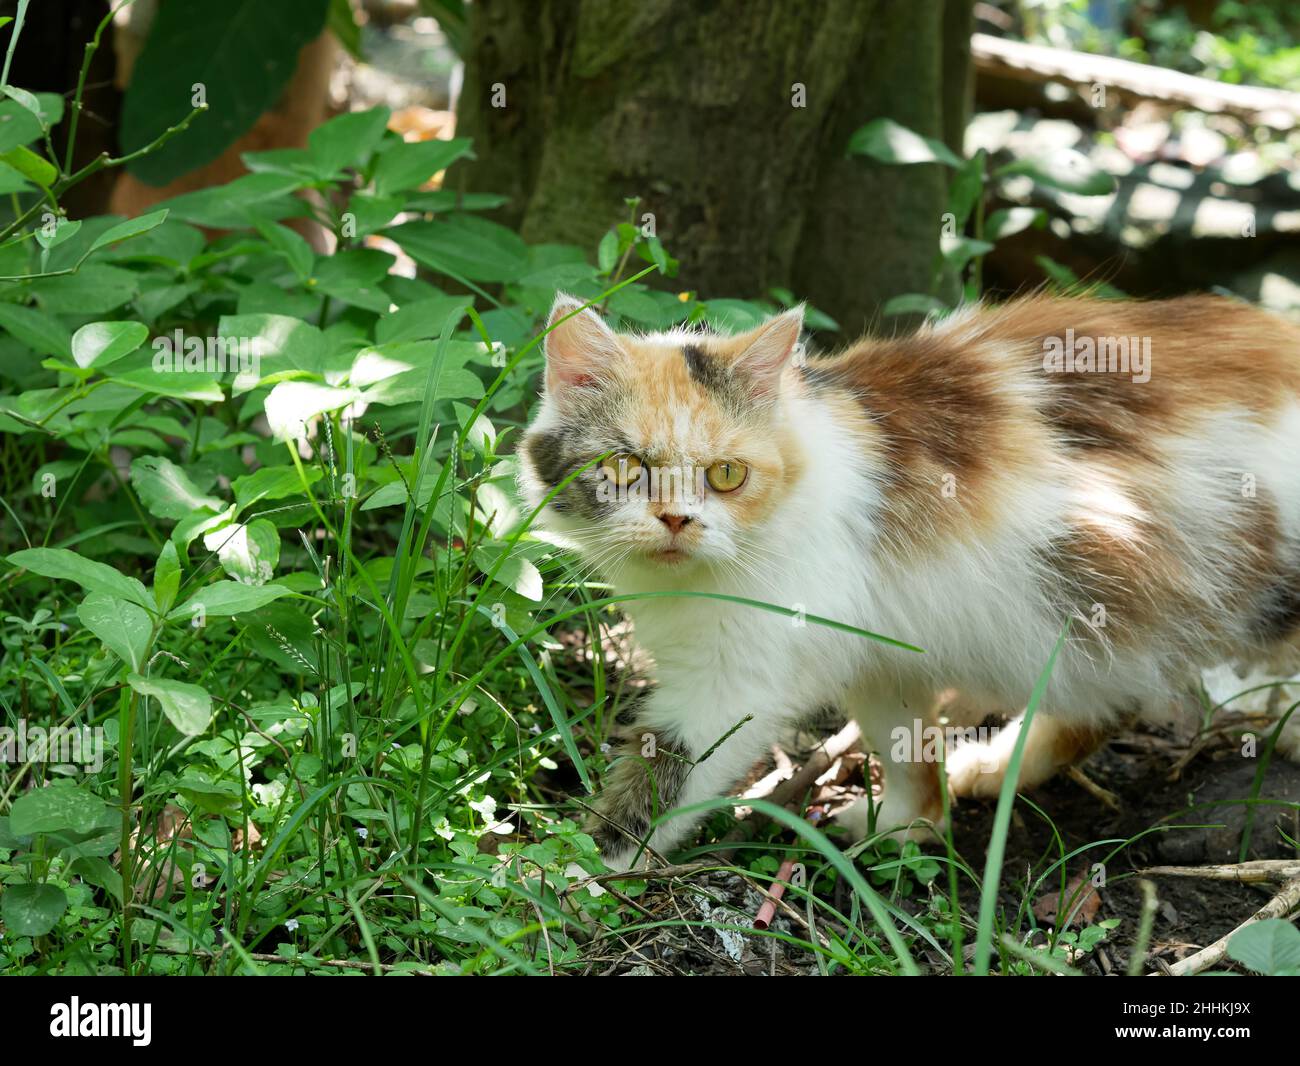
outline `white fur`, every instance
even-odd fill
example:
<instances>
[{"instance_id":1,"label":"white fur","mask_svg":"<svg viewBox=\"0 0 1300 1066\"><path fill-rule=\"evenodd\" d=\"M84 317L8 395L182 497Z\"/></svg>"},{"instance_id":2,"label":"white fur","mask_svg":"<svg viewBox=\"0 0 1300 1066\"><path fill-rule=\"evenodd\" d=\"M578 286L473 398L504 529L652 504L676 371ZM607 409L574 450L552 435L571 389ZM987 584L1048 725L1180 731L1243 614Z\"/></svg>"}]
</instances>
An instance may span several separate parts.
<instances>
[{"instance_id":1,"label":"white fur","mask_svg":"<svg viewBox=\"0 0 1300 1066\"><path fill-rule=\"evenodd\" d=\"M1039 553L1057 543L1081 513L1120 535L1137 536L1131 502L1111 483L1104 468L1090 468L1063 448L1054 449L1037 469L1015 482L998 523L970 541L900 564L878 543L883 484L857 429L840 423L831 407L812 394L786 391L780 406L802 451L802 477L758 531L737 529L725 501L707 493L689 506L707 527L695 557L688 565L657 565L641 554L665 541L666 531L647 509L629 504L613 530L594 531L561 515L547 514L551 528L564 531L620 592L703 591L754 599L878 632L925 648L920 654L764 610L706 598L660 598L627 602L639 641L657 663L656 684L640 722L676 734L696 759L747 717L753 717L689 774L677 804L686 806L727 793L800 715L830 703L856 716L872 749L885 752L895 729L927 719L936 691L951 685L987 700L990 711L1023 708L1066 620L1044 597ZM1220 411L1189 432L1171 451L1170 507L1186 522L1188 555L1208 564L1196 593L1214 603L1225 592L1215 584L1213 554L1225 540L1215 531L1234 520L1223 497L1223 473L1248 469L1277 501L1289 534L1300 538L1300 475L1294 459L1300 416L1300 404L1289 406L1276 426L1262 428L1244 412ZM1211 666L1220 649L1176 641L1172 626L1135 651L1098 650L1097 641L1073 640L1057 664L1042 711L1072 725L1101 725L1134 703L1161 715L1177 696L1172 679L1186 663ZM907 825L921 814L920 769L903 762L887 765L885 803L875 822L883 829ZM695 462L721 458L685 419L664 428L655 446ZM1004 768L1011 740L993 752L972 750L959 757L954 771L969 778L978 762ZM660 852L680 842L695 819L678 816L659 825L649 843ZM560 417L547 399L534 425L549 429ZM545 492L525 471L525 487L536 500ZM865 830L865 808L846 819L860 832Z\"/></svg>"}]
</instances>

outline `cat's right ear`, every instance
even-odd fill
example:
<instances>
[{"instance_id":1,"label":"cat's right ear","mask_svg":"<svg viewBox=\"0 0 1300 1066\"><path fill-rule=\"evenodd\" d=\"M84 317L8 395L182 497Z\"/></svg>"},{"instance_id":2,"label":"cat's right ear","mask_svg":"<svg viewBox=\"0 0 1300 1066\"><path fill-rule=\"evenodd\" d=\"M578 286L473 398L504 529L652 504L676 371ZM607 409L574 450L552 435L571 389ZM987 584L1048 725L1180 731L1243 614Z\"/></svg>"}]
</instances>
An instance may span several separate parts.
<instances>
[{"instance_id":1,"label":"cat's right ear","mask_svg":"<svg viewBox=\"0 0 1300 1066\"><path fill-rule=\"evenodd\" d=\"M547 395L562 404L572 399L578 390L598 387L607 374L611 363L622 356L623 352L617 336L592 308L583 309L583 303L566 294L558 293L548 318L548 332L545 339Z\"/></svg>"}]
</instances>

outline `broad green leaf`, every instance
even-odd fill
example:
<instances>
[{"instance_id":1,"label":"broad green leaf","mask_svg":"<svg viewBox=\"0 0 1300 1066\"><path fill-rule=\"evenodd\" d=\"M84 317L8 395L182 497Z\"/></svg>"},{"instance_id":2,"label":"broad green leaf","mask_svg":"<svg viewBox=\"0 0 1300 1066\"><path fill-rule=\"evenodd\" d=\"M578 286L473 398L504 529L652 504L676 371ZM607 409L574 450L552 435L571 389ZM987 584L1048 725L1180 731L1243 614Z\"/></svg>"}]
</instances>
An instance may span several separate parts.
<instances>
[{"instance_id":1,"label":"broad green leaf","mask_svg":"<svg viewBox=\"0 0 1300 1066\"><path fill-rule=\"evenodd\" d=\"M117 242L133 238L148 232L163 223L167 218L168 210L164 208L132 219L127 219L107 229L96 238L90 247L91 252L97 251Z\"/></svg>"},{"instance_id":2,"label":"broad green leaf","mask_svg":"<svg viewBox=\"0 0 1300 1066\"><path fill-rule=\"evenodd\" d=\"M884 163L902 165L936 162L954 168L961 168L964 161L940 140L924 137L888 118L878 118L859 128L851 137L848 147L848 153L865 155Z\"/></svg>"},{"instance_id":3,"label":"broad green leaf","mask_svg":"<svg viewBox=\"0 0 1300 1066\"><path fill-rule=\"evenodd\" d=\"M397 311L381 317L375 327L375 337L378 347L397 342L437 338L448 315L472 305L474 299L470 296L440 295L404 304Z\"/></svg>"},{"instance_id":4,"label":"broad green leaf","mask_svg":"<svg viewBox=\"0 0 1300 1066\"><path fill-rule=\"evenodd\" d=\"M287 227L268 220L259 219L253 216L253 225L275 250L283 257L300 280L305 280L310 276L315 254L309 243L300 235Z\"/></svg>"},{"instance_id":5,"label":"broad green leaf","mask_svg":"<svg viewBox=\"0 0 1300 1066\"><path fill-rule=\"evenodd\" d=\"M86 789L69 783L60 782L19 794L13 801L9 818L10 832L19 837L43 833L66 831L89 833L98 826L106 810L104 802Z\"/></svg>"},{"instance_id":6,"label":"broad green leaf","mask_svg":"<svg viewBox=\"0 0 1300 1066\"><path fill-rule=\"evenodd\" d=\"M375 168L374 183L376 194L382 196L418 188L439 172L460 158L471 155L469 138L457 138L449 141L435 140L395 144L382 152Z\"/></svg>"},{"instance_id":7,"label":"broad green leaf","mask_svg":"<svg viewBox=\"0 0 1300 1066\"><path fill-rule=\"evenodd\" d=\"M1264 975L1275 975L1300 968L1300 931L1290 922L1278 919L1270 919L1251 924L1232 936L1228 944L1228 955L1255 972Z\"/></svg>"},{"instance_id":8,"label":"broad green leaf","mask_svg":"<svg viewBox=\"0 0 1300 1066\"><path fill-rule=\"evenodd\" d=\"M276 440L296 439L306 435L308 421L320 414L342 408L360 398L362 394L356 389L333 387L304 381L287 381L276 384L265 400L264 408L265 416Z\"/></svg>"},{"instance_id":9,"label":"broad green leaf","mask_svg":"<svg viewBox=\"0 0 1300 1066\"><path fill-rule=\"evenodd\" d=\"M329 178L344 167L357 166L365 161L383 136L391 114L386 107L377 107L369 110L350 112L331 119L312 131L308 140L308 151L315 169L321 177Z\"/></svg>"},{"instance_id":10,"label":"broad green leaf","mask_svg":"<svg viewBox=\"0 0 1300 1066\"><path fill-rule=\"evenodd\" d=\"M0 915L3 919L9 936L43 936L52 930L66 911L68 903L66 893L59 886L49 883L22 883L8 885L0 897Z\"/></svg>"},{"instance_id":11,"label":"broad green leaf","mask_svg":"<svg viewBox=\"0 0 1300 1066\"><path fill-rule=\"evenodd\" d=\"M78 606L78 616L82 623L114 653L134 670L140 670L147 658L152 632L152 623L149 615L140 607L130 602L99 592L93 592Z\"/></svg>"},{"instance_id":12,"label":"broad green leaf","mask_svg":"<svg viewBox=\"0 0 1300 1066\"><path fill-rule=\"evenodd\" d=\"M43 576L56 579L73 581L89 592L101 592L145 606L152 606L152 601L142 583L136 579L122 574L111 566L88 559L71 550L58 548L31 548L10 554L6 559L11 563Z\"/></svg>"},{"instance_id":13,"label":"broad green leaf","mask_svg":"<svg viewBox=\"0 0 1300 1066\"><path fill-rule=\"evenodd\" d=\"M148 337L148 328L139 322L127 321L90 323L82 327L72 336L71 343L72 354L76 365L84 369L93 366L101 368L110 364L138 349Z\"/></svg>"},{"instance_id":14,"label":"broad green leaf","mask_svg":"<svg viewBox=\"0 0 1300 1066\"><path fill-rule=\"evenodd\" d=\"M383 232L417 261L437 272L481 282L512 282L528 273L530 264L527 246L518 235L503 226L471 215L459 215L442 220L408 222Z\"/></svg>"},{"instance_id":15,"label":"broad green leaf","mask_svg":"<svg viewBox=\"0 0 1300 1066\"><path fill-rule=\"evenodd\" d=\"M232 395L237 396L263 384L273 383L291 378L317 376L322 372L323 360L326 347L324 337L319 329L295 317L278 314L245 314L225 316L220 319L218 333L221 338L238 343L248 342L256 366L237 375L232 386Z\"/></svg>"},{"instance_id":16,"label":"broad green leaf","mask_svg":"<svg viewBox=\"0 0 1300 1066\"><path fill-rule=\"evenodd\" d=\"M66 359L72 357L71 333L63 323L52 314L16 304L0 303L0 328L37 353L57 356Z\"/></svg>"},{"instance_id":17,"label":"broad green leaf","mask_svg":"<svg viewBox=\"0 0 1300 1066\"><path fill-rule=\"evenodd\" d=\"M173 137L159 149L133 161L128 169L146 184L160 186L217 158L281 97L296 68L301 49L320 34L324 26L329 0L228 0L224 3L160 3L141 53L135 62L121 112L120 139L124 153L141 150L188 116L195 106L194 85L204 86L208 113L198 116L188 134Z\"/></svg>"},{"instance_id":18,"label":"broad green leaf","mask_svg":"<svg viewBox=\"0 0 1300 1066\"><path fill-rule=\"evenodd\" d=\"M245 585L263 585L273 577L280 553L280 537L276 528L268 519L258 519L248 524L238 523L213 530L204 534L204 546L210 551L215 551L224 570L229 576Z\"/></svg>"},{"instance_id":19,"label":"broad green leaf","mask_svg":"<svg viewBox=\"0 0 1300 1066\"><path fill-rule=\"evenodd\" d=\"M88 263L74 274L36 279L26 284L46 311L86 316L101 315L117 309L135 297L140 287L139 276L132 271L102 263Z\"/></svg>"},{"instance_id":20,"label":"broad green leaf","mask_svg":"<svg viewBox=\"0 0 1300 1066\"><path fill-rule=\"evenodd\" d=\"M202 508L218 511L226 505L224 500L203 494L184 471L169 459L159 456L140 456L131 463L130 479L141 501L149 512L159 517L178 520Z\"/></svg>"},{"instance_id":21,"label":"broad green leaf","mask_svg":"<svg viewBox=\"0 0 1300 1066\"><path fill-rule=\"evenodd\" d=\"M278 585L251 586L228 580L222 580L200 589L183 604L169 612L168 619L191 619L199 608L206 617L226 617L257 610L282 596L291 594L289 589Z\"/></svg>"},{"instance_id":22,"label":"broad green leaf","mask_svg":"<svg viewBox=\"0 0 1300 1066\"><path fill-rule=\"evenodd\" d=\"M128 682L133 689L142 695L156 699L164 714L177 730L187 736L198 736L206 730L211 720L213 711L211 697L206 690L196 685L169 679L150 679L131 673L128 677Z\"/></svg>"},{"instance_id":23,"label":"broad green leaf","mask_svg":"<svg viewBox=\"0 0 1300 1066\"><path fill-rule=\"evenodd\" d=\"M231 485L237 503L241 511L264 499L279 499L291 496L297 496L303 494L302 481L296 468L292 466L262 467L251 474L236 478ZM319 468L313 466L304 469L305 479L309 487L323 476Z\"/></svg>"}]
</instances>

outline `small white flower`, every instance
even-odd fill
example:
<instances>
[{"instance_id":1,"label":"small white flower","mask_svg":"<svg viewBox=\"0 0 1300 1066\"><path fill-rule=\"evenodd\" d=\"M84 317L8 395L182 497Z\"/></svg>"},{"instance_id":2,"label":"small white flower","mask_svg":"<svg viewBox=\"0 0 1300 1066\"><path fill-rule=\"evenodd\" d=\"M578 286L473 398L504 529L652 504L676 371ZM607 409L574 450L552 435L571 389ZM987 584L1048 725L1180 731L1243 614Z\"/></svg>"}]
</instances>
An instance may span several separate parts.
<instances>
[{"instance_id":1,"label":"small white flower","mask_svg":"<svg viewBox=\"0 0 1300 1066\"><path fill-rule=\"evenodd\" d=\"M359 839L363 841L367 839L368 835L368 829L364 827L356 828L356 833Z\"/></svg>"},{"instance_id":2,"label":"small white flower","mask_svg":"<svg viewBox=\"0 0 1300 1066\"><path fill-rule=\"evenodd\" d=\"M299 921L295 918L291 918L285 921L285 927L287 931L292 932L296 931L299 927Z\"/></svg>"},{"instance_id":3,"label":"small white flower","mask_svg":"<svg viewBox=\"0 0 1300 1066\"><path fill-rule=\"evenodd\" d=\"M600 751L605 754L608 754L612 749L612 745L607 742L602 742L600 745Z\"/></svg>"}]
</instances>

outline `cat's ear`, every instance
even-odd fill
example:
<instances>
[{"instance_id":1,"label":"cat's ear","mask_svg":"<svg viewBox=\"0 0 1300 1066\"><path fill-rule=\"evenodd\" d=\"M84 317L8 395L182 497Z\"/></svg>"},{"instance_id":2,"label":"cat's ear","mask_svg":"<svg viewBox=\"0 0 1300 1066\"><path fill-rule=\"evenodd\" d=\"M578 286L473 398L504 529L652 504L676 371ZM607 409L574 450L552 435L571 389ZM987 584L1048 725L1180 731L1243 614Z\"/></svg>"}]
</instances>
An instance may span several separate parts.
<instances>
[{"instance_id":1,"label":"cat's ear","mask_svg":"<svg viewBox=\"0 0 1300 1066\"><path fill-rule=\"evenodd\" d=\"M801 303L733 341L740 353L732 364L732 370L746 378L752 395L757 399L773 399L777 393L782 373L797 351L804 318L804 307Z\"/></svg>"},{"instance_id":2,"label":"cat's ear","mask_svg":"<svg viewBox=\"0 0 1300 1066\"><path fill-rule=\"evenodd\" d=\"M607 373L611 363L623 357L623 350L616 335L592 308L583 310L582 301L558 292L548 318L548 331L545 340L547 395L562 403L573 397L575 390L597 387Z\"/></svg>"}]
</instances>

